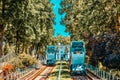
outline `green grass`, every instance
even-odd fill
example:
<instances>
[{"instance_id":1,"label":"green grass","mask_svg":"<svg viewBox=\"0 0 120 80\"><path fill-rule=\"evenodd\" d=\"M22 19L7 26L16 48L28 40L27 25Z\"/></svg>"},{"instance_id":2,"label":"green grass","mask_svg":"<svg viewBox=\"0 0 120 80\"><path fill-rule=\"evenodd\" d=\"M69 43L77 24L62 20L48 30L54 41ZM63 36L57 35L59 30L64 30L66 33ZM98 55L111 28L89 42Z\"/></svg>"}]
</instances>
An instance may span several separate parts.
<instances>
[{"instance_id":1,"label":"green grass","mask_svg":"<svg viewBox=\"0 0 120 80\"><path fill-rule=\"evenodd\" d=\"M67 80L65 79L70 80L71 80L70 71L68 66L66 62L64 61L62 65L61 78L61 80Z\"/></svg>"},{"instance_id":2,"label":"green grass","mask_svg":"<svg viewBox=\"0 0 120 80\"><path fill-rule=\"evenodd\" d=\"M62 69L60 77L61 80L67 80L65 79L70 80L71 80L71 78L69 68L65 61L62 61ZM57 80L58 79L58 75L60 66L60 62L57 62L55 67L51 73L49 77L50 78L46 80Z\"/></svg>"},{"instance_id":3,"label":"green grass","mask_svg":"<svg viewBox=\"0 0 120 80\"><path fill-rule=\"evenodd\" d=\"M59 66L60 68L60 62L56 62L56 65L52 71L48 79L46 80L57 80L58 76Z\"/></svg>"}]
</instances>

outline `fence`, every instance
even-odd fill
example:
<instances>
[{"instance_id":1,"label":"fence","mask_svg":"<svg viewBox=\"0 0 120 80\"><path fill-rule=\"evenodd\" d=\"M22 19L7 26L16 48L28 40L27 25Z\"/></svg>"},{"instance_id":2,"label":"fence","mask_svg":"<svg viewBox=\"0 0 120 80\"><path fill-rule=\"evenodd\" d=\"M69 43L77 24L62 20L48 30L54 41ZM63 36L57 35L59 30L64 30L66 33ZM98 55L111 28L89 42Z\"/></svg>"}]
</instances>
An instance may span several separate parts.
<instances>
[{"instance_id":1,"label":"fence","mask_svg":"<svg viewBox=\"0 0 120 80\"><path fill-rule=\"evenodd\" d=\"M10 53L4 56L5 57L0 58L0 69L6 62L10 61L13 57L16 57L16 54L14 53Z\"/></svg>"},{"instance_id":2,"label":"fence","mask_svg":"<svg viewBox=\"0 0 120 80\"><path fill-rule=\"evenodd\" d=\"M4 62L8 62L11 58L15 57L17 55L14 53L10 53L6 55L1 58L0 59L0 63Z\"/></svg>"},{"instance_id":3,"label":"fence","mask_svg":"<svg viewBox=\"0 0 120 80\"><path fill-rule=\"evenodd\" d=\"M18 71L13 73L12 71L10 74L9 74L3 77L3 80L21 80L19 79L25 75L25 74L30 72L33 68L29 68L23 71L19 72Z\"/></svg>"},{"instance_id":4,"label":"fence","mask_svg":"<svg viewBox=\"0 0 120 80\"><path fill-rule=\"evenodd\" d=\"M101 70L96 67L93 66L89 64L86 64L86 68L90 70L95 74L100 77L102 78L100 79L113 80L120 80L120 78L111 74L111 73L106 72Z\"/></svg>"}]
</instances>

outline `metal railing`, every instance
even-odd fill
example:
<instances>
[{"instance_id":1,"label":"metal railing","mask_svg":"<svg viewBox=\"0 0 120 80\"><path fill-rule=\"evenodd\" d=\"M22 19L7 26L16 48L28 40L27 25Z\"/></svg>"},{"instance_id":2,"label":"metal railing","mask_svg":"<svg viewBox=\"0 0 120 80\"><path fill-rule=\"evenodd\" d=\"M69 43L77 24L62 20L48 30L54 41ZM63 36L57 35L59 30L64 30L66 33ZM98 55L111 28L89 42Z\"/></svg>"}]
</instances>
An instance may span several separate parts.
<instances>
[{"instance_id":1,"label":"metal railing","mask_svg":"<svg viewBox=\"0 0 120 80\"><path fill-rule=\"evenodd\" d=\"M0 59L0 63L4 62L8 62L11 58L15 57L17 55L14 53L10 53L6 55L1 58Z\"/></svg>"},{"instance_id":2,"label":"metal railing","mask_svg":"<svg viewBox=\"0 0 120 80\"><path fill-rule=\"evenodd\" d=\"M6 55L1 58L0 59L0 68L5 65L5 63L9 61L14 57L16 57L16 54L14 53L10 53Z\"/></svg>"},{"instance_id":3,"label":"metal railing","mask_svg":"<svg viewBox=\"0 0 120 80\"><path fill-rule=\"evenodd\" d=\"M31 71L33 68L29 68L25 70L18 72L20 71L14 72L12 72L7 75L3 77L3 80L20 80L20 78L21 78Z\"/></svg>"},{"instance_id":4,"label":"metal railing","mask_svg":"<svg viewBox=\"0 0 120 80\"><path fill-rule=\"evenodd\" d=\"M112 74L101 70L96 67L93 66L89 64L86 64L86 68L90 70L96 75L100 77L101 79L112 80L120 80L120 77L115 76Z\"/></svg>"}]
</instances>

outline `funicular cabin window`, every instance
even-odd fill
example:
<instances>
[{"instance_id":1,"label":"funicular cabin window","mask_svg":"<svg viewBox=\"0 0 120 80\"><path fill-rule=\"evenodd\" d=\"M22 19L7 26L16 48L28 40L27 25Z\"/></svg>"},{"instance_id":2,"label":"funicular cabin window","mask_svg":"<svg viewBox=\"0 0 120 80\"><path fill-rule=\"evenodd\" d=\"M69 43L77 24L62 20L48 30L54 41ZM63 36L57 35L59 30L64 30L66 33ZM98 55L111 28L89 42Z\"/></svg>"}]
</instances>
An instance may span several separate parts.
<instances>
[{"instance_id":1,"label":"funicular cabin window","mask_svg":"<svg viewBox=\"0 0 120 80\"><path fill-rule=\"evenodd\" d=\"M81 52L74 52L74 54L81 54Z\"/></svg>"},{"instance_id":2,"label":"funicular cabin window","mask_svg":"<svg viewBox=\"0 0 120 80\"><path fill-rule=\"evenodd\" d=\"M62 53L63 53L63 51L59 52Z\"/></svg>"},{"instance_id":3,"label":"funicular cabin window","mask_svg":"<svg viewBox=\"0 0 120 80\"><path fill-rule=\"evenodd\" d=\"M48 48L48 50L47 50L49 54L53 54L55 52L54 48Z\"/></svg>"},{"instance_id":4,"label":"funicular cabin window","mask_svg":"<svg viewBox=\"0 0 120 80\"><path fill-rule=\"evenodd\" d=\"M79 46L81 48L84 46Z\"/></svg>"},{"instance_id":5,"label":"funicular cabin window","mask_svg":"<svg viewBox=\"0 0 120 80\"><path fill-rule=\"evenodd\" d=\"M73 42L72 44L72 48L81 47L83 47L83 43L81 42Z\"/></svg>"},{"instance_id":6,"label":"funicular cabin window","mask_svg":"<svg viewBox=\"0 0 120 80\"><path fill-rule=\"evenodd\" d=\"M72 45L72 48L76 48L77 46L76 45Z\"/></svg>"},{"instance_id":7,"label":"funicular cabin window","mask_svg":"<svg viewBox=\"0 0 120 80\"><path fill-rule=\"evenodd\" d=\"M83 48L81 47L80 46L79 51L83 51Z\"/></svg>"},{"instance_id":8,"label":"funicular cabin window","mask_svg":"<svg viewBox=\"0 0 120 80\"><path fill-rule=\"evenodd\" d=\"M63 47L64 46L60 46L59 49L62 49Z\"/></svg>"}]
</instances>

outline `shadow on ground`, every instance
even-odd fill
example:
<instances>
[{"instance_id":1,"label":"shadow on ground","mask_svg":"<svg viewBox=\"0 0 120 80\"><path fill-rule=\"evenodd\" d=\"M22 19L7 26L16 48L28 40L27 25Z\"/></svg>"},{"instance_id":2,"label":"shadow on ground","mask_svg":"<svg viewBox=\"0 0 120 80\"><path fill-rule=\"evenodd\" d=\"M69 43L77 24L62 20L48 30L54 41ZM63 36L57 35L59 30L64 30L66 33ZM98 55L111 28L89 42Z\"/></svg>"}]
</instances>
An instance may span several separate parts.
<instances>
[{"instance_id":1,"label":"shadow on ground","mask_svg":"<svg viewBox=\"0 0 120 80\"><path fill-rule=\"evenodd\" d=\"M66 63L62 63L62 65L68 65ZM55 64L58 65L60 65L60 63Z\"/></svg>"},{"instance_id":2,"label":"shadow on ground","mask_svg":"<svg viewBox=\"0 0 120 80\"><path fill-rule=\"evenodd\" d=\"M51 73L51 76L58 76L58 71L55 71Z\"/></svg>"},{"instance_id":3,"label":"shadow on ground","mask_svg":"<svg viewBox=\"0 0 120 80\"><path fill-rule=\"evenodd\" d=\"M62 71L61 74L62 76L63 74L62 78L70 78L70 72L68 71Z\"/></svg>"},{"instance_id":4,"label":"shadow on ground","mask_svg":"<svg viewBox=\"0 0 120 80\"><path fill-rule=\"evenodd\" d=\"M66 65L61 67L63 68L61 69L68 69L68 66Z\"/></svg>"}]
</instances>

